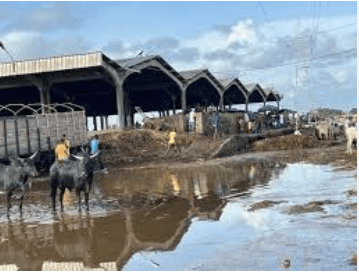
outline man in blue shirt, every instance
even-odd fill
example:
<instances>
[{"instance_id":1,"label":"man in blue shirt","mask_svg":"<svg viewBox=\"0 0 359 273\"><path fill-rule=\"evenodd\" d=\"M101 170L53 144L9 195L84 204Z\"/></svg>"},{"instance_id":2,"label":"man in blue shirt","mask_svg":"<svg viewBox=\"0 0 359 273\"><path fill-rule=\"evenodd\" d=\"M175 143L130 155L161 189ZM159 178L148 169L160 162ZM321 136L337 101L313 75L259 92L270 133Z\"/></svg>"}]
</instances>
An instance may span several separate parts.
<instances>
[{"instance_id":1,"label":"man in blue shirt","mask_svg":"<svg viewBox=\"0 0 359 273\"><path fill-rule=\"evenodd\" d=\"M100 147L98 135L95 135L90 142L90 153L92 154L96 154L94 153L100 152L98 156L97 155L97 159L100 165L101 170L106 171L107 171L107 168L105 168L102 162L101 157L102 154L100 150Z\"/></svg>"}]
</instances>

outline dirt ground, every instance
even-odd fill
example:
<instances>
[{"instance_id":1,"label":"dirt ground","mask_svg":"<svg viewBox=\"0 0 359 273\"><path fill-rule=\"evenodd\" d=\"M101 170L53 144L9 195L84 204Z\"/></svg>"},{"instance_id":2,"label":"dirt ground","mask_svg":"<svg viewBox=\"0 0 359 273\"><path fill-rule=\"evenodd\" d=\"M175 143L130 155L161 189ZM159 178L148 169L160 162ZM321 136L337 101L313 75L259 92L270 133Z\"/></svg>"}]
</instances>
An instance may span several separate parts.
<instances>
[{"instance_id":1,"label":"dirt ground","mask_svg":"<svg viewBox=\"0 0 359 273\"><path fill-rule=\"evenodd\" d=\"M143 129L141 130L129 130L123 131L105 132L99 135L101 143L106 147L103 154L103 160L109 167L132 168L140 168L168 165L186 167L191 167L206 164L218 164L221 162L233 160L245 160L249 158L258 158L271 157L275 159L289 163L303 161L321 164L332 164L341 169L357 169L357 152L354 148L354 154L350 155L345 152L345 138L334 140L318 140L315 136L309 135L290 135L278 136L255 141L252 141L245 151L234 151L232 156L219 158L210 158L214 151L218 150L225 141L228 140L229 136L224 136L215 139L211 137L194 134L183 134L177 133L176 140L177 150L171 149L166 156L168 144L169 136L168 132L161 132L154 130Z\"/></svg>"}]
</instances>

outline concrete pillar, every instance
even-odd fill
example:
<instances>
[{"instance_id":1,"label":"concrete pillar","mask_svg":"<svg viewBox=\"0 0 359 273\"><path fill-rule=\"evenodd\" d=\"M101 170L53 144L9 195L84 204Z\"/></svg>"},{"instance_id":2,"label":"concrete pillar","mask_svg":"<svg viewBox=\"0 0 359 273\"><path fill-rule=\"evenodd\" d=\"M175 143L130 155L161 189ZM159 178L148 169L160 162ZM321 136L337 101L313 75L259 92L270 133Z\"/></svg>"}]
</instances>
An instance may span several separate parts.
<instances>
[{"instance_id":1,"label":"concrete pillar","mask_svg":"<svg viewBox=\"0 0 359 273\"><path fill-rule=\"evenodd\" d=\"M109 129L108 118L108 116L105 116L106 129Z\"/></svg>"},{"instance_id":2,"label":"concrete pillar","mask_svg":"<svg viewBox=\"0 0 359 273\"><path fill-rule=\"evenodd\" d=\"M166 111L167 116L169 116L170 115L169 110L168 108Z\"/></svg>"},{"instance_id":3,"label":"concrete pillar","mask_svg":"<svg viewBox=\"0 0 359 273\"><path fill-rule=\"evenodd\" d=\"M266 101L263 102L265 107L266 104Z\"/></svg>"},{"instance_id":4,"label":"concrete pillar","mask_svg":"<svg viewBox=\"0 0 359 273\"><path fill-rule=\"evenodd\" d=\"M125 71L118 71L114 68L106 63L101 64L103 67L109 74L113 80L116 94L116 100L118 119L118 124L120 129L124 129L125 127L125 99L123 87L123 83L125 79L129 74L131 72Z\"/></svg>"},{"instance_id":5,"label":"concrete pillar","mask_svg":"<svg viewBox=\"0 0 359 273\"><path fill-rule=\"evenodd\" d=\"M94 131L97 131L97 123L96 116L93 117Z\"/></svg>"},{"instance_id":6,"label":"concrete pillar","mask_svg":"<svg viewBox=\"0 0 359 273\"><path fill-rule=\"evenodd\" d=\"M27 78L31 84L33 84L36 86L40 93L40 102L44 105L49 105L51 101L50 100L50 89L52 84L50 82L46 77L47 76L40 76L28 75ZM49 108L42 106L42 114L48 113L49 112Z\"/></svg>"},{"instance_id":7,"label":"concrete pillar","mask_svg":"<svg viewBox=\"0 0 359 273\"><path fill-rule=\"evenodd\" d=\"M135 126L134 117L134 113L131 112L130 118L131 126Z\"/></svg>"},{"instance_id":8,"label":"concrete pillar","mask_svg":"<svg viewBox=\"0 0 359 273\"><path fill-rule=\"evenodd\" d=\"M187 86L184 86L181 91L182 91L181 98L182 110L182 114L184 114L186 110L187 106L186 108L186 92Z\"/></svg>"},{"instance_id":9,"label":"concrete pillar","mask_svg":"<svg viewBox=\"0 0 359 273\"><path fill-rule=\"evenodd\" d=\"M104 121L103 116L100 116L100 120L101 128L102 132L105 128L104 127Z\"/></svg>"},{"instance_id":10,"label":"concrete pillar","mask_svg":"<svg viewBox=\"0 0 359 273\"><path fill-rule=\"evenodd\" d=\"M248 104L249 102L247 98L246 100L246 105L245 110L247 113L248 109Z\"/></svg>"},{"instance_id":11,"label":"concrete pillar","mask_svg":"<svg viewBox=\"0 0 359 273\"><path fill-rule=\"evenodd\" d=\"M159 116L161 119L162 115L161 111L158 111Z\"/></svg>"},{"instance_id":12,"label":"concrete pillar","mask_svg":"<svg viewBox=\"0 0 359 273\"><path fill-rule=\"evenodd\" d=\"M224 95L221 95L219 105L221 110L224 111Z\"/></svg>"},{"instance_id":13,"label":"concrete pillar","mask_svg":"<svg viewBox=\"0 0 359 273\"><path fill-rule=\"evenodd\" d=\"M128 113L126 116L126 127L129 128L133 126L132 120L131 113Z\"/></svg>"}]
</instances>

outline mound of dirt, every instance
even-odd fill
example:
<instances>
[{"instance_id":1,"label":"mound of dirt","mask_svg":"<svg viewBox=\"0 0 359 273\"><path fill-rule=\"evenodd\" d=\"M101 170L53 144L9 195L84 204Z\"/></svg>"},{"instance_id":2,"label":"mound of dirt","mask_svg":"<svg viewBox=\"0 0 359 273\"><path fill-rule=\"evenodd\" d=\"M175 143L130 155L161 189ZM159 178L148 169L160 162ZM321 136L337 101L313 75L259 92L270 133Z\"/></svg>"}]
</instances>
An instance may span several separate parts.
<instances>
[{"instance_id":1,"label":"mound of dirt","mask_svg":"<svg viewBox=\"0 0 359 273\"><path fill-rule=\"evenodd\" d=\"M106 155L113 156L117 155L121 157L159 157L164 155L167 149L169 138L169 132L161 132L153 130L142 129L138 130L128 130L99 134L100 142L106 146L109 151ZM177 133L176 139L176 143L181 149L185 149L193 143L197 136Z\"/></svg>"},{"instance_id":2,"label":"mound of dirt","mask_svg":"<svg viewBox=\"0 0 359 273\"><path fill-rule=\"evenodd\" d=\"M256 141L252 144L253 151L263 151L284 150L288 150L301 149L319 147L325 145L316 138L312 136L304 135L285 135L287 136L282 136L270 138L262 140Z\"/></svg>"}]
</instances>

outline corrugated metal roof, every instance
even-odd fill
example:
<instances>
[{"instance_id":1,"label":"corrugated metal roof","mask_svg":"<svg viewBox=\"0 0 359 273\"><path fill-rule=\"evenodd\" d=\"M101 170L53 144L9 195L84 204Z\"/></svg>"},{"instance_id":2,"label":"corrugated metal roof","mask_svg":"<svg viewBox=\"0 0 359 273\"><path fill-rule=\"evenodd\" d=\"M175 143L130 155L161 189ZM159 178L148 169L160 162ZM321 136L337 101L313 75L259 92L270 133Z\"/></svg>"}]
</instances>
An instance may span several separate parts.
<instances>
[{"instance_id":1,"label":"corrugated metal roof","mask_svg":"<svg viewBox=\"0 0 359 273\"><path fill-rule=\"evenodd\" d=\"M234 79L218 79L218 80L222 85L223 87L227 87L228 85L234 81L236 80Z\"/></svg>"},{"instance_id":2,"label":"corrugated metal roof","mask_svg":"<svg viewBox=\"0 0 359 273\"><path fill-rule=\"evenodd\" d=\"M179 73L184 79L189 80L201 73L205 71L207 69L196 69L192 70L180 71Z\"/></svg>"},{"instance_id":3,"label":"corrugated metal roof","mask_svg":"<svg viewBox=\"0 0 359 273\"><path fill-rule=\"evenodd\" d=\"M248 92L252 92L257 86L257 84L255 83L249 83L251 84L246 84L244 85L245 87L248 91Z\"/></svg>"},{"instance_id":4,"label":"corrugated metal roof","mask_svg":"<svg viewBox=\"0 0 359 273\"><path fill-rule=\"evenodd\" d=\"M139 64L143 63L156 58L156 55L151 55L147 56L140 56L132 58L120 59L114 61L121 66L128 67L132 67Z\"/></svg>"},{"instance_id":5,"label":"corrugated metal roof","mask_svg":"<svg viewBox=\"0 0 359 273\"><path fill-rule=\"evenodd\" d=\"M101 66L104 59L103 57L104 55L100 52L94 52L92 53L70 55L53 57L30 60L18 61L10 63L9 62L0 64L0 77L4 77L11 76L31 74L48 72L65 70Z\"/></svg>"},{"instance_id":6,"label":"corrugated metal roof","mask_svg":"<svg viewBox=\"0 0 359 273\"><path fill-rule=\"evenodd\" d=\"M135 68L140 65L147 62L154 60L158 61L161 65L178 78L181 82L185 82L185 79L163 59L161 56L157 55L150 55L148 56L140 56L132 58L122 59L116 60L115 62L119 65L126 68Z\"/></svg>"}]
</instances>

